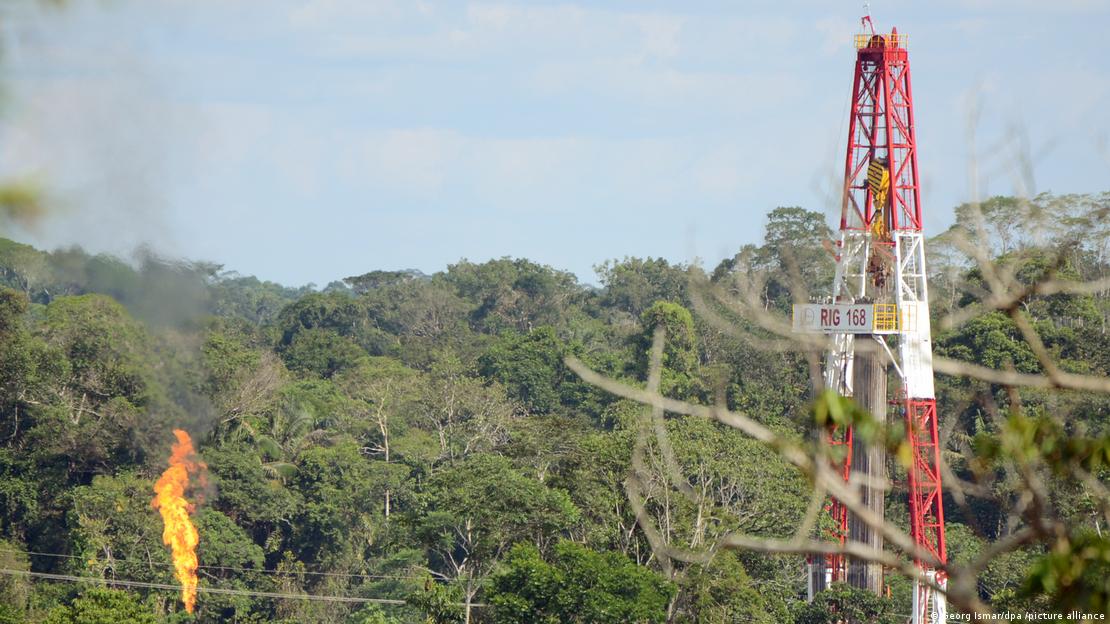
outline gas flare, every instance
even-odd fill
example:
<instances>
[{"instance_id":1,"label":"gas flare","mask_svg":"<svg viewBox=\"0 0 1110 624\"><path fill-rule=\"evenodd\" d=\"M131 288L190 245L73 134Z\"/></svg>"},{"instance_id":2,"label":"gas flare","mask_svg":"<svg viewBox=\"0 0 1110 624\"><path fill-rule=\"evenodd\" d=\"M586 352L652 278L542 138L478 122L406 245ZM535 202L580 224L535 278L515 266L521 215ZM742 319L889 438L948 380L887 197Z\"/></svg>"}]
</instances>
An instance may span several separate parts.
<instances>
[{"instance_id":1,"label":"gas flare","mask_svg":"<svg viewBox=\"0 0 1110 624\"><path fill-rule=\"evenodd\" d=\"M205 469L205 464L196 459L190 436L184 430L174 429L177 442L173 445L168 467L154 485L156 495L151 506L159 510L164 521L163 542L171 547L175 574L182 587L182 600L187 612L192 613L195 605L197 586L196 572L198 565L196 549L199 539L198 533L190 518L195 506L185 499L184 495L189 483L189 475Z\"/></svg>"}]
</instances>

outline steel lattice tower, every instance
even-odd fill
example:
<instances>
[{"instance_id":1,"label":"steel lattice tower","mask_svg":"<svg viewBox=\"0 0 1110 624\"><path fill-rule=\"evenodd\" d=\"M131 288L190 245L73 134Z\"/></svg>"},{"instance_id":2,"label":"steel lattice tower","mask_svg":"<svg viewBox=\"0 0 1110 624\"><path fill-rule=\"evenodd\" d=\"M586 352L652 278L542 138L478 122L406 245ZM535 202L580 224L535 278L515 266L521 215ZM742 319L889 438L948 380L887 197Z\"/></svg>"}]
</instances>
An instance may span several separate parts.
<instances>
[{"instance_id":1,"label":"steel lattice tower","mask_svg":"<svg viewBox=\"0 0 1110 624\"><path fill-rule=\"evenodd\" d=\"M919 179L907 37L896 32L877 34L872 32L855 36L856 58L845 165L843 197L832 300L828 303L795 306L795 330L827 332L832 337L825 370L825 385L844 396L855 396L853 381L858 378L857 340L873 341L882 360L882 391L885 395L886 366L891 366L898 382L888 400L893 412L903 416L913 462L907 469L911 535L919 548L944 563L946 555L936 406L935 402ZM943 622L947 613L944 596L926 583L914 582L912 623ZM849 581L849 561L840 555L810 559L810 596L831 582ZM853 455L858 456L850 427L828 430L829 443L846 447L837 471L846 479L854 474ZM850 526L854 518L840 502L833 500L828 508L835 526L833 538L843 542L858 533ZM926 578L944 588L945 576L919 557L916 562ZM876 492L864 491L864 499Z\"/></svg>"}]
</instances>

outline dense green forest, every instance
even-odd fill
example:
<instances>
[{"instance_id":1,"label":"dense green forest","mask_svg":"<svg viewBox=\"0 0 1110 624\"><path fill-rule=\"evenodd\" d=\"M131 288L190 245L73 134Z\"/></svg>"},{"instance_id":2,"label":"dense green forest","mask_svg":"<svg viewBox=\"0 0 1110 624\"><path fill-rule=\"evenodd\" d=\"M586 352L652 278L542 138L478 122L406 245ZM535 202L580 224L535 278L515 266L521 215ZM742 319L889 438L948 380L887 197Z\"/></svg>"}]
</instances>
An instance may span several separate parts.
<instances>
[{"instance_id":1,"label":"dense green forest","mask_svg":"<svg viewBox=\"0 0 1110 624\"><path fill-rule=\"evenodd\" d=\"M684 482L672 483L662 454L649 451L642 487L655 538L646 535L625 491L645 407L585 382L567 367L568 354L616 381L644 385L655 328L667 330L659 389L667 397L742 411L783 438L805 444L816 424L810 362L800 350L769 347L750 337L764 331L727 307L737 279L757 285L755 307L784 315L800 296L828 293L834 265L824 243L833 237L822 214L798 208L777 208L768 215L764 239L709 270L648 257L608 261L597 267L599 287L584 285L569 273L521 259L460 262L430 276L414 271L372 271L318 288L290 288L225 271L220 266L140 255L132 262L71 249L48 252L0 239L0 569L0 622L96 623L103 622L757 622L896 622L908 611L909 581L891 571L889 599L836 587L806 606L804 556L718 547L729 532L785 539L802 523L813 486L772 447L715 421L668 414L663 424ZM1021 531L1031 513L1060 519L1062 534L1013 540L977 573L974 593L997 609L1105 609L1110 591L1110 541L1104 539L1110 395L1054 383L1028 389L957 374L936 379L947 463L959 481L978 484L946 499L950 560L967 561ZM1001 198L957 208L957 225L928 243L937 355L1041 379L1059 373L1104 379L1110 371L1110 261L1106 228L1110 195ZM194 491L201 589L194 616L183 613L177 591L143 585L176 583L152 494L178 426L192 433L209 475ZM1021 469L1036 454L1052 508L1029 510ZM698 562L660 555L651 539L712 555ZM1004 307L992 288L1003 273L1027 290ZM887 517L904 528L907 516L904 488L889 495ZM1090 483L1067 478L1059 463L1089 468ZM1048 279L1094 285L1084 289L1037 288ZM971 258L959 241L971 241L990 264ZM706 306L720 310L714 323L699 311ZM1043 350L1056 362L1050 371L1037 355ZM1040 338L1031 344L1023 329L1028 324Z\"/></svg>"}]
</instances>

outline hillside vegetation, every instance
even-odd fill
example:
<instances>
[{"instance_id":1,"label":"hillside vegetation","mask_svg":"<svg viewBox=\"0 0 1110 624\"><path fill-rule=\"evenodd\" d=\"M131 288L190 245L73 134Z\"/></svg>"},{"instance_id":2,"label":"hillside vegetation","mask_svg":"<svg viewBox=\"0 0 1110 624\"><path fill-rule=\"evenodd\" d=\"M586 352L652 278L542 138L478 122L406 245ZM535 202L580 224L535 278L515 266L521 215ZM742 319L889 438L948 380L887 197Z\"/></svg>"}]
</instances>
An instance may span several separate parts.
<instances>
[{"instance_id":1,"label":"hillside vegetation","mask_svg":"<svg viewBox=\"0 0 1110 624\"><path fill-rule=\"evenodd\" d=\"M734 276L762 275L759 307L787 314L800 285L813 295L829 292L833 263L822 243L833 236L820 213L780 207L769 213L765 238L709 271L653 258L612 260L597 267L600 288L583 285L568 273L520 258L458 263L430 276L413 271L374 271L317 288L287 288L202 263L167 261L147 252L131 263L74 249L48 252L0 239L0 569L105 580L97 584L0 575L0 622L512 622L829 622L831 609L859 608L868 622L892 622L908 611L909 581L890 573L891 599L871 598L840 588L807 608L803 556L717 548L716 540L730 532L784 539L804 520L811 484L773 449L717 422L669 415L664 425L685 483L676 490L661 454L649 452L645 510L665 543L715 555L706 563L660 560L631 507L625 489L644 406L615 397L580 379L564 362L568 354L612 378L643 385L655 328L667 329L660 388L663 395L703 405L720 400L791 440L806 441L815 424L809 363L799 351L768 348L694 314L697 288L728 290ZM1098 283L1110 276L1107 195L1000 198L958 209L954 229L928 242L935 350L940 356L1029 375L1048 374L1036 351L1045 348L1061 371L1098 377L1110 374L1110 285L1076 292L1029 292L1015 304L1044 344L1031 346L1012 315L988 305L990 279L953 241L966 238L1021 284L1045 279ZM1078 570L1058 570L1060 541L1026 540L998 555L978 574L977 594L999 609L1101 608L1110 594L1110 552L1102 494L1110 448L1110 396L1093 391L1020 390L970 377L938 375L938 402L952 474L970 482L994 473L990 486L946 501L950 560L966 561L1022 529L1024 486L998 459L1014 415L1059 423L1068 438L1093 441L1063 461L1089 462L1092 484L1067 479L1043 465L1052 514L1095 552ZM140 586L175 583L151 487L165 465L176 426L190 431L208 468L208 483L196 490L201 592L194 617L182 612L176 591ZM888 496L887 518L906 525L905 489ZM259 592L333 597L328 601L265 596ZM335 597L398 600L405 604L339 601ZM941 319L955 312L966 322L946 326Z\"/></svg>"}]
</instances>

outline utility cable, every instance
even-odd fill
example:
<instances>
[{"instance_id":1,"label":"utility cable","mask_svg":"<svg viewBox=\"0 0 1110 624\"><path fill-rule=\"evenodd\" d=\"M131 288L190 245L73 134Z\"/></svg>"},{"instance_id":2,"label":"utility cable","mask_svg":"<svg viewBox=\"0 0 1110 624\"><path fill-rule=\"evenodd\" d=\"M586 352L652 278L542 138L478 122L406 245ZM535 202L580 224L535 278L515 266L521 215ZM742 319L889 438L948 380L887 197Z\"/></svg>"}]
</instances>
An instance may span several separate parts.
<instances>
[{"instance_id":1,"label":"utility cable","mask_svg":"<svg viewBox=\"0 0 1110 624\"><path fill-rule=\"evenodd\" d=\"M198 593L218 594L293 600L302 600L345 603L369 603L391 605L406 605L407 601L400 599L372 598L358 597L259 591L210 587L199 584L197 588ZM127 587L180 591L182 586L170 584L119 579L46 573L0 568L0 574L12 576L22 576L68 582L115 585ZM482 608L489 605L483 603L470 603L470 607ZM465 607L465 603L454 603L453 606Z\"/></svg>"},{"instance_id":2,"label":"utility cable","mask_svg":"<svg viewBox=\"0 0 1110 624\"><path fill-rule=\"evenodd\" d=\"M348 578L396 580L417 580L425 578L424 576L410 575L383 575L328 572L298 571L273 570L227 566L198 565L198 570L219 570L291 576L303 575L310 576L341 577ZM0 548L0 552L6 552L24 554L35 556L85 560L87 558L81 556L4 548ZM111 561L98 559L97 561L131 563L172 567L172 562L139 561L130 559L114 558Z\"/></svg>"},{"instance_id":3,"label":"utility cable","mask_svg":"<svg viewBox=\"0 0 1110 624\"><path fill-rule=\"evenodd\" d=\"M397 605L405 605L406 601L398 599L370 598L258 591L210 587L198 584L197 591L201 593L221 594L284 599L353 603L371 603ZM170 584L95 577L57 574L0 568L0 574L15 576L25 576L59 581L116 585L130 587L180 591L182 586Z\"/></svg>"}]
</instances>

